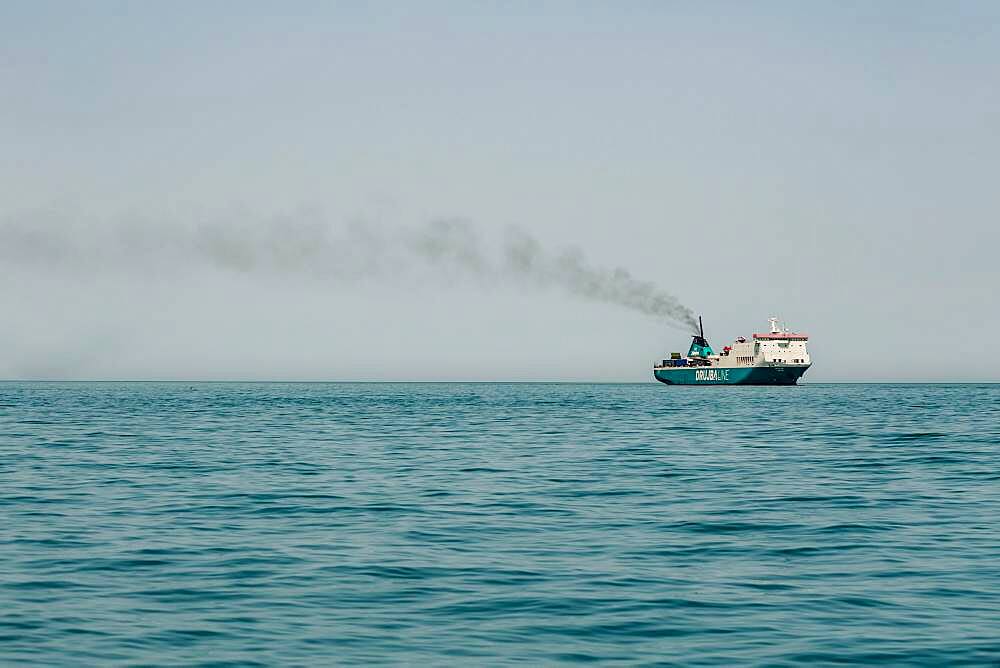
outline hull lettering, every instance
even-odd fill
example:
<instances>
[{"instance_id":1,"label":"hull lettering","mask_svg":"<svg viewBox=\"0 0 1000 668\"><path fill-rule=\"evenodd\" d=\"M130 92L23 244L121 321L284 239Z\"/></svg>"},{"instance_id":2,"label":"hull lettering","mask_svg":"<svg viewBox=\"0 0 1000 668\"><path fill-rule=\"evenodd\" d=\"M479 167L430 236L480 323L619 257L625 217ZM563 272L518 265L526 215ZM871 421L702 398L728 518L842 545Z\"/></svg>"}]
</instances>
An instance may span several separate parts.
<instances>
[{"instance_id":1,"label":"hull lettering","mask_svg":"<svg viewBox=\"0 0 1000 668\"><path fill-rule=\"evenodd\" d=\"M695 381L729 381L728 370L722 369L701 369L695 371Z\"/></svg>"}]
</instances>

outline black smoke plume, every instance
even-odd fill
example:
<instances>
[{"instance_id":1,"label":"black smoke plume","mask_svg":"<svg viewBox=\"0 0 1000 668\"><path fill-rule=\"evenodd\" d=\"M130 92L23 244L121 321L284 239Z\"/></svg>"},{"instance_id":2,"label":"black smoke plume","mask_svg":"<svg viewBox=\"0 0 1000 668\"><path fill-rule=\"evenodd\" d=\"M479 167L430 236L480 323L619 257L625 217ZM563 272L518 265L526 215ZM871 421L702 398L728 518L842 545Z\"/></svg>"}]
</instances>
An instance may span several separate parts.
<instances>
[{"instance_id":1,"label":"black smoke plume","mask_svg":"<svg viewBox=\"0 0 1000 668\"><path fill-rule=\"evenodd\" d=\"M236 273L305 273L333 280L377 280L406 281L408 269L466 276L482 284L519 284L537 288L557 288L581 299L612 304L663 320L668 324L696 332L697 322L693 312L660 286L635 278L625 269L594 266L578 250L551 251L520 228L510 228L499 242L484 241L474 226L463 220L439 220L414 228L391 228L366 222L334 227L316 215L303 214L274 218L262 223L247 223L245 219L192 221L171 225L133 218L109 222L83 222L52 215L10 217L0 222L0 262L43 266L49 270L99 272L122 271L134 274L177 271L196 263Z\"/></svg>"}]
</instances>

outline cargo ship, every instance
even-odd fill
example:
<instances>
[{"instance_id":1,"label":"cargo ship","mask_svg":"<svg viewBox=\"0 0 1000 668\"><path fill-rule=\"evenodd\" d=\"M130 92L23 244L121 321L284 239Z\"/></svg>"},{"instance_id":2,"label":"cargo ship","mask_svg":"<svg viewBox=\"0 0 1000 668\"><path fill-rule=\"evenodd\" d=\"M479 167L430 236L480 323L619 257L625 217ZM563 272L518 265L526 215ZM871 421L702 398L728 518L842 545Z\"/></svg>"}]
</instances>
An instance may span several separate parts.
<instances>
[{"instance_id":1,"label":"cargo ship","mask_svg":"<svg viewBox=\"0 0 1000 668\"><path fill-rule=\"evenodd\" d=\"M770 331L766 333L754 333L751 340L739 337L717 354L705 338L701 317L699 317L699 333L695 335L686 356L676 353L654 365L653 373L656 380L671 385L794 385L811 365L807 349L808 335L801 333L795 333L779 326L778 318L769 318Z\"/></svg>"}]
</instances>

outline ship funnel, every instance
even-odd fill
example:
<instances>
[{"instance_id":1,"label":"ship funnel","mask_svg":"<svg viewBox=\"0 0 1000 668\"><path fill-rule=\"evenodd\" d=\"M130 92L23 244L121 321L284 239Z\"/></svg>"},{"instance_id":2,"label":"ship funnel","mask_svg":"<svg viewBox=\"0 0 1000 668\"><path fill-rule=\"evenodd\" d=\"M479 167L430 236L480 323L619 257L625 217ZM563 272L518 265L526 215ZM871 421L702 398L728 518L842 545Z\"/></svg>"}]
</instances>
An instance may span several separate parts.
<instances>
[{"instance_id":1,"label":"ship funnel","mask_svg":"<svg viewBox=\"0 0 1000 668\"><path fill-rule=\"evenodd\" d=\"M693 336L693 340L688 352L688 357L707 357L715 353L705 338L701 316L699 316L699 334Z\"/></svg>"},{"instance_id":2,"label":"ship funnel","mask_svg":"<svg viewBox=\"0 0 1000 668\"><path fill-rule=\"evenodd\" d=\"M781 331L778 325L778 318L774 317L770 317L768 320L770 325L770 331L772 334L779 333Z\"/></svg>"}]
</instances>

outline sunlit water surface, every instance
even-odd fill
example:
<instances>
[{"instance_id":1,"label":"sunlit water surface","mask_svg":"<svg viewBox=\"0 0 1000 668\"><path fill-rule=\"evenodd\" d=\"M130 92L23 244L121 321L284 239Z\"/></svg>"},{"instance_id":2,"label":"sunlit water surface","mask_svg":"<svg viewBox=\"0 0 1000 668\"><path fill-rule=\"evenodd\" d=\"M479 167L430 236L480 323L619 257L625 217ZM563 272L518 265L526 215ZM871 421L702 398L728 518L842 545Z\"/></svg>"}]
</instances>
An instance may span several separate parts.
<instances>
[{"instance_id":1,"label":"sunlit water surface","mask_svg":"<svg viewBox=\"0 0 1000 668\"><path fill-rule=\"evenodd\" d=\"M533 384L308 384L0 383L0 662L8 664L536 664L593 660L625 664L789 664L846 662L931 665L1000 663L1000 385L806 385L784 388Z\"/></svg>"}]
</instances>

